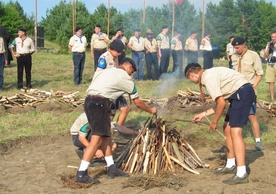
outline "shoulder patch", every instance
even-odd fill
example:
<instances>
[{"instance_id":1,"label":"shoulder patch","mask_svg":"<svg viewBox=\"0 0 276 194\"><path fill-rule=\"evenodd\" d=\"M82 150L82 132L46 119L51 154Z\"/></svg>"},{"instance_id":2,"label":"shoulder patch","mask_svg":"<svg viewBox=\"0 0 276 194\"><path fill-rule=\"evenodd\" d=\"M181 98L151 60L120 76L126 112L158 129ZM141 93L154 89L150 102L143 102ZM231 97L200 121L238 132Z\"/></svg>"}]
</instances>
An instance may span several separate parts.
<instances>
[{"instance_id":1,"label":"shoulder patch","mask_svg":"<svg viewBox=\"0 0 276 194\"><path fill-rule=\"evenodd\" d=\"M81 127L80 130L80 131L84 133L88 133L91 129L90 125L88 124L90 123L87 123Z\"/></svg>"},{"instance_id":2,"label":"shoulder patch","mask_svg":"<svg viewBox=\"0 0 276 194\"><path fill-rule=\"evenodd\" d=\"M97 68L98 67L104 69L106 69L107 64L106 63L106 59L104 58L100 58L98 62Z\"/></svg>"}]
</instances>

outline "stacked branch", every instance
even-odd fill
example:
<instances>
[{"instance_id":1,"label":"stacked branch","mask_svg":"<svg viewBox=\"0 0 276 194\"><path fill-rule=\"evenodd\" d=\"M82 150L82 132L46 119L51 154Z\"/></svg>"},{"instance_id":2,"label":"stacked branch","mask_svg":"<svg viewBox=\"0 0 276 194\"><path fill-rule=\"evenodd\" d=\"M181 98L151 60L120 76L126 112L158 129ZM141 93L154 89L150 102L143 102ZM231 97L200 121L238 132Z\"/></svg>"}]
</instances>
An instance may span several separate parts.
<instances>
[{"instance_id":1,"label":"stacked branch","mask_svg":"<svg viewBox=\"0 0 276 194\"><path fill-rule=\"evenodd\" d=\"M164 108L167 104L169 100L169 98L164 98L160 99L156 98L141 98L141 100L147 104L155 106L160 108Z\"/></svg>"},{"instance_id":2,"label":"stacked branch","mask_svg":"<svg viewBox=\"0 0 276 194\"><path fill-rule=\"evenodd\" d=\"M265 109L269 114L270 112L270 117L275 117L276 115L276 104L266 101L262 100L258 100L258 105L259 107Z\"/></svg>"},{"instance_id":3,"label":"stacked branch","mask_svg":"<svg viewBox=\"0 0 276 194\"><path fill-rule=\"evenodd\" d=\"M0 99L0 105L1 105L7 109L10 108L19 107L23 108L27 106L36 107L40 104L44 103L55 102L59 102L69 104L75 107L79 106L84 104L84 100L77 97L78 92L71 92L55 91L57 92L51 91L45 91L34 89L30 89L32 90L22 90L24 91L18 93L13 96L8 97L3 95Z\"/></svg>"},{"instance_id":4,"label":"stacked branch","mask_svg":"<svg viewBox=\"0 0 276 194\"><path fill-rule=\"evenodd\" d=\"M181 106L181 107L192 106L201 106L202 104L200 96L200 92L193 91L189 89L185 90L187 91L178 91L178 101L180 102ZM207 94L204 94L204 102L208 104L213 102L211 97Z\"/></svg>"},{"instance_id":5,"label":"stacked branch","mask_svg":"<svg viewBox=\"0 0 276 194\"><path fill-rule=\"evenodd\" d=\"M199 172L195 170L198 167L204 167L204 164L198 156L192 147L181 137L179 132L175 128L171 129L167 129L165 125L165 121L162 120L162 118L149 118L140 132L136 138L132 141L130 143L117 159L116 161L118 166L123 170L128 172L131 174L135 174L141 172L145 174L158 174L163 172L170 171L174 172L177 168L182 168L192 173L199 174Z\"/></svg>"}]
</instances>

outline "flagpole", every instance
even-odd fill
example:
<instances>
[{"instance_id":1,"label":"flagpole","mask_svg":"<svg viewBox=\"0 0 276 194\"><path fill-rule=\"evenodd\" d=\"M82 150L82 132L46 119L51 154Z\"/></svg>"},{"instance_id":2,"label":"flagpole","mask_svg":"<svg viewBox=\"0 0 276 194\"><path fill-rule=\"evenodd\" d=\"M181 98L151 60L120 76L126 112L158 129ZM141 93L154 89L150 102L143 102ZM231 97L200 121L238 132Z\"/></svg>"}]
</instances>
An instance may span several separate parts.
<instances>
[{"instance_id":1,"label":"flagpole","mask_svg":"<svg viewBox=\"0 0 276 194\"><path fill-rule=\"evenodd\" d=\"M172 2L172 38L174 36L174 32L175 22L175 5L174 0L170 1Z\"/></svg>"},{"instance_id":2,"label":"flagpole","mask_svg":"<svg viewBox=\"0 0 276 194\"><path fill-rule=\"evenodd\" d=\"M110 0L108 0L108 19L107 30L107 34L109 37L110 29Z\"/></svg>"},{"instance_id":3,"label":"flagpole","mask_svg":"<svg viewBox=\"0 0 276 194\"><path fill-rule=\"evenodd\" d=\"M205 18L204 14L205 4L205 0L203 0L202 9L202 40L204 37L205 30L204 32L205 28Z\"/></svg>"},{"instance_id":4,"label":"flagpole","mask_svg":"<svg viewBox=\"0 0 276 194\"><path fill-rule=\"evenodd\" d=\"M72 0L72 34L75 34L75 25L76 27L75 20L75 0Z\"/></svg>"},{"instance_id":5,"label":"flagpole","mask_svg":"<svg viewBox=\"0 0 276 194\"><path fill-rule=\"evenodd\" d=\"M143 23L145 23L146 11L146 0L144 0L143 9Z\"/></svg>"},{"instance_id":6,"label":"flagpole","mask_svg":"<svg viewBox=\"0 0 276 194\"><path fill-rule=\"evenodd\" d=\"M38 46L37 42L37 38L38 40L37 35L37 25L38 27L37 20L37 0L34 1L35 5L35 24L34 29L35 43L35 52L37 52L37 44Z\"/></svg>"}]
</instances>

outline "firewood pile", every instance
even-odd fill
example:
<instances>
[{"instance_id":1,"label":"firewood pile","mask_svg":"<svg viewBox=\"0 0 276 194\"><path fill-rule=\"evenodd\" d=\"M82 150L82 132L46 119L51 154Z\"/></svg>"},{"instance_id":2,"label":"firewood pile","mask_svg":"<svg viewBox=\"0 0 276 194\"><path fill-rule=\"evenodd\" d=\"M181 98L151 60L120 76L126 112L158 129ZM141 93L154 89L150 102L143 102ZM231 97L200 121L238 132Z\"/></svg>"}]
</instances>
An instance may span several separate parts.
<instances>
[{"instance_id":1,"label":"firewood pile","mask_svg":"<svg viewBox=\"0 0 276 194\"><path fill-rule=\"evenodd\" d=\"M167 104L169 102L169 98L158 98L160 99L156 98L141 98L142 101L149 105L153 105L160 108L164 108Z\"/></svg>"},{"instance_id":2,"label":"firewood pile","mask_svg":"<svg viewBox=\"0 0 276 194\"><path fill-rule=\"evenodd\" d=\"M171 129L166 128L165 121L161 118L152 118L154 117L148 119L144 126L136 138L130 142L127 146L121 153L116 160L117 166L131 174L136 174L140 172L147 174L158 174L164 172L170 171L174 172L180 168L199 175L199 172L195 170L198 167L205 167L205 166L192 147L189 145L175 128Z\"/></svg>"},{"instance_id":3,"label":"firewood pile","mask_svg":"<svg viewBox=\"0 0 276 194\"><path fill-rule=\"evenodd\" d=\"M265 109L267 113L268 112L270 115L270 117L275 117L276 115L276 104L266 101L262 100L258 100L257 105L258 103L258 107Z\"/></svg>"},{"instance_id":4,"label":"firewood pile","mask_svg":"<svg viewBox=\"0 0 276 194\"><path fill-rule=\"evenodd\" d=\"M0 97L0 105L6 108L7 109L17 107L25 108L23 107L30 106L35 108L39 105L44 103L55 102L65 103L69 104L74 107L76 107L84 104L84 99L81 99L77 97L78 92L71 92L55 91L57 92L51 91L44 91L36 89L32 89L28 90L24 90L18 93L13 96L7 97L9 96L4 96Z\"/></svg>"},{"instance_id":5,"label":"firewood pile","mask_svg":"<svg viewBox=\"0 0 276 194\"><path fill-rule=\"evenodd\" d=\"M202 104L200 97L200 92L193 91L189 89L185 90L187 91L183 91L179 90L178 93L178 101L180 102L181 106L181 107L192 106L201 106ZM213 101L211 97L207 94L204 94L204 102L207 104L212 103Z\"/></svg>"}]
</instances>

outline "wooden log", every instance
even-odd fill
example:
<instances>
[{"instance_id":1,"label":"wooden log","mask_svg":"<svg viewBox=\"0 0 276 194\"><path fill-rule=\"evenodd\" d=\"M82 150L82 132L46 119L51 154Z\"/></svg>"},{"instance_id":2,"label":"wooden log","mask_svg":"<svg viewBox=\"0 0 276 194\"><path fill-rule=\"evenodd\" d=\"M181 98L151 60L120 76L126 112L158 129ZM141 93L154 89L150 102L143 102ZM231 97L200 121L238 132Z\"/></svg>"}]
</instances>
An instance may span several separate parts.
<instances>
[{"instance_id":1,"label":"wooden log","mask_svg":"<svg viewBox=\"0 0 276 194\"><path fill-rule=\"evenodd\" d=\"M173 171L174 173L175 170L171 162L170 157L167 152L167 151L165 147L162 147L163 149L169 164L169 166L172 172Z\"/></svg>"},{"instance_id":2,"label":"wooden log","mask_svg":"<svg viewBox=\"0 0 276 194\"><path fill-rule=\"evenodd\" d=\"M189 171L190 172L194 173L195 174L200 174L198 171L191 169L185 164L180 162L180 161L172 156L169 156L170 159L175 162L181 166L185 169Z\"/></svg>"}]
</instances>

